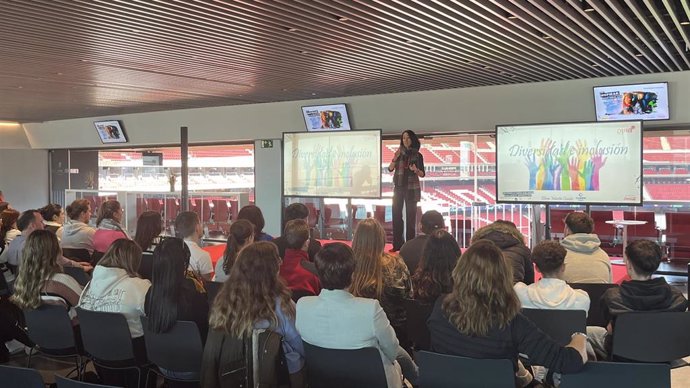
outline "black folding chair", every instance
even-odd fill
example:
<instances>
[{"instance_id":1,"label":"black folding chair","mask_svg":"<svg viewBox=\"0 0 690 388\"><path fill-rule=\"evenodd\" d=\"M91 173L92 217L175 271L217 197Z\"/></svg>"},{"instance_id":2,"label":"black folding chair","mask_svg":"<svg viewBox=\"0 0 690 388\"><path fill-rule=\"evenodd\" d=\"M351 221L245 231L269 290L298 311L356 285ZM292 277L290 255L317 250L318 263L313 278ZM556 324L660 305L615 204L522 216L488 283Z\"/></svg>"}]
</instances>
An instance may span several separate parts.
<instances>
[{"instance_id":1,"label":"black folding chair","mask_svg":"<svg viewBox=\"0 0 690 388\"><path fill-rule=\"evenodd\" d=\"M91 262L91 253L87 249L71 248L62 248L62 252L63 256L72 260L80 262Z\"/></svg>"},{"instance_id":2,"label":"black folding chair","mask_svg":"<svg viewBox=\"0 0 690 388\"><path fill-rule=\"evenodd\" d=\"M24 315L28 330L28 335L31 340L36 346L30 350L27 362L27 367L31 367L32 355L36 351L55 358L70 357L75 359L75 367L73 371L76 371L78 378L81 378L83 370L86 364L79 353L77 346L77 341L73 327L67 310L64 306L58 305L44 304L35 309L24 309ZM67 376L73 372L71 370Z\"/></svg>"},{"instance_id":3,"label":"black folding chair","mask_svg":"<svg viewBox=\"0 0 690 388\"><path fill-rule=\"evenodd\" d=\"M414 300L405 300L404 303L407 315L406 329L408 338L412 341L413 347L416 350L430 350L430 333L426 323L433 309L433 303L424 304Z\"/></svg>"},{"instance_id":4,"label":"black folding chair","mask_svg":"<svg viewBox=\"0 0 690 388\"><path fill-rule=\"evenodd\" d=\"M90 383L68 379L61 376L55 375L55 379L57 388L119 388L114 386L108 385L103 385Z\"/></svg>"},{"instance_id":5,"label":"black folding chair","mask_svg":"<svg viewBox=\"0 0 690 388\"><path fill-rule=\"evenodd\" d=\"M167 376L163 373L160 374L167 380L188 381L198 381L200 377L202 354L203 356L203 348L200 334L196 323L189 321L178 321L172 329L165 333L155 333L150 330L148 324L150 320L146 317L141 317L141 321L144 329L144 335L148 360L157 366L170 372L191 374L198 378L185 380L175 379Z\"/></svg>"},{"instance_id":6,"label":"black folding chair","mask_svg":"<svg viewBox=\"0 0 690 388\"><path fill-rule=\"evenodd\" d=\"M321 348L304 342L307 377L307 382L310 388L350 388L355 387L384 388L388 387L380 352L375 348L350 349L346 350Z\"/></svg>"},{"instance_id":7,"label":"black folding chair","mask_svg":"<svg viewBox=\"0 0 690 388\"><path fill-rule=\"evenodd\" d=\"M544 309L526 309L524 308L520 311L537 326L541 330L562 346L566 345L570 342L572 334L576 332L586 333L586 319L584 310L566 310Z\"/></svg>"},{"instance_id":8,"label":"black folding chair","mask_svg":"<svg viewBox=\"0 0 690 388\"><path fill-rule=\"evenodd\" d=\"M478 359L449 355L434 353L426 351L415 352L415 359L420 371L418 385L425 388L470 388L483 387L490 388L515 387L515 374L512 361L505 359Z\"/></svg>"},{"instance_id":9,"label":"black folding chair","mask_svg":"<svg viewBox=\"0 0 690 388\"><path fill-rule=\"evenodd\" d=\"M681 359L690 355L690 312L631 312L618 315L613 333L613 342L612 355L627 360L655 363L671 363L671 367L687 366L686 362Z\"/></svg>"},{"instance_id":10,"label":"black folding chair","mask_svg":"<svg viewBox=\"0 0 690 388\"><path fill-rule=\"evenodd\" d=\"M601 305L601 299L604 293L609 289L619 287L617 284L607 283L568 283L574 289L580 289L585 291L589 295L590 301L590 305L587 317L587 326L596 326L605 327L609 324L604 317Z\"/></svg>"},{"instance_id":11,"label":"black folding chair","mask_svg":"<svg viewBox=\"0 0 690 388\"><path fill-rule=\"evenodd\" d=\"M212 305L214 301L216 296L220 290L224 283L209 281L204 281L204 287L207 293L208 302L210 307Z\"/></svg>"},{"instance_id":12,"label":"black folding chair","mask_svg":"<svg viewBox=\"0 0 690 388\"><path fill-rule=\"evenodd\" d=\"M670 368L668 364L651 364L629 363L605 362L587 362L580 372L572 374L565 374L561 375L560 388L579 388L583 387L592 388L607 388L614 387L637 388L671 388L671 383Z\"/></svg>"},{"instance_id":13,"label":"black folding chair","mask_svg":"<svg viewBox=\"0 0 690 388\"><path fill-rule=\"evenodd\" d=\"M36 369L28 368L24 368L4 365L0 365L0 385L4 388L45 388L45 386L40 373Z\"/></svg>"},{"instance_id":14,"label":"black folding chair","mask_svg":"<svg viewBox=\"0 0 690 388\"><path fill-rule=\"evenodd\" d=\"M77 281L81 286L85 286L91 280L91 276L87 273L80 267L67 266L63 268L65 274L69 275Z\"/></svg>"}]
</instances>

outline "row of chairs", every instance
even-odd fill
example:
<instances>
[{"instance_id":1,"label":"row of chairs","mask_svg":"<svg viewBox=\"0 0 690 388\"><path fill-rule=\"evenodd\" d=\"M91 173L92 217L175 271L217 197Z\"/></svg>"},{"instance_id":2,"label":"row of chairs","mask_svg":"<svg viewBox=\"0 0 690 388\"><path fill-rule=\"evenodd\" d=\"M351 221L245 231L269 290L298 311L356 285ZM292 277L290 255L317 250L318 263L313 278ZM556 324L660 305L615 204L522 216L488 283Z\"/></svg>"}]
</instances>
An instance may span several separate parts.
<instances>
[{"instance_id":1,"label":"row of chairs","mask_svg":"<svg viewBox=\"0 0 690 388\"><path fill-rule=\"evenodd\" d=\"M4 388L46 388L42 376L38 370L11 366L3 366L0 366L0 379ZM115 387L88 383L67 378L57 375L54 376L57 388L117 388Z\"/></svg>"}]
</instances>

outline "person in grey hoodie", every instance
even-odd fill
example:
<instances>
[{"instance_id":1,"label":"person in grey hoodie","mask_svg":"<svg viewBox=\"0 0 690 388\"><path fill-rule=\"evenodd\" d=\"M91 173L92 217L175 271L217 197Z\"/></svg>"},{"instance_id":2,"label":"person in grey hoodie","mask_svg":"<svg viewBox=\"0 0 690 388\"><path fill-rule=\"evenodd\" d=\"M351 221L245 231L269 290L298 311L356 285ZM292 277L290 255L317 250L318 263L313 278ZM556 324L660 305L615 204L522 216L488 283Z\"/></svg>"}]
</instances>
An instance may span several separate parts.
<instances>
[{"instance_id":1,"label":"person in grey hoodie","mask_svg":"<svg viewBox=\"0 0 690 388\"><path fill-rule=\"evenodd\" d=\"M590 216L582 212L572 212L565 218L564 238L560 243L567 251L565 259L565 269L561 279L569 283L612 283L612 271L608 254L600 248L601 242L594 232L594 222Z\"/></svg>"},{"instance_id":2,"label":"person in grey hoodie","mask_svg":"<svg viewBox=\"0 0 690 388\"><path fill-rule=\"evenodd\" d=\"M94 252L93 239L96 230L90 226L88 224L92 214L91 206L88 200L84 199L77 199L65 208L69 220L56 233L61 242L61 248L82 249L87 249L91 255Z\"/></svg>"}]
</instances>

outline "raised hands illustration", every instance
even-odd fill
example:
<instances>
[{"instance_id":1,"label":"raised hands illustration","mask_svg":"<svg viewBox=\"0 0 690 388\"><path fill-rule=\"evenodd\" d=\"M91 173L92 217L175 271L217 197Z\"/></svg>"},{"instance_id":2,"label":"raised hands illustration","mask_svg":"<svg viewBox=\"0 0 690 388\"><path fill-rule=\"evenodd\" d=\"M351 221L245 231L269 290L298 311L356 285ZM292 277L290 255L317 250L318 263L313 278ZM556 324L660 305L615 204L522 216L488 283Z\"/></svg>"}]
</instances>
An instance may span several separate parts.
<instances>
[{"instance_id":1,"label":"raised hands illustration","mask_svg":"<svg viewBox=\"0 0 690 388\"><path fill-rule=\"evenodd\" d=\"M571 183L571 187L573 191L580 191L580 183L579 176L580 174L578 166L578 156L572 156L568 164L568 171Z\"/></svg>"},{"instance_id":2,"label":"raised hands illustration","mask_svg":"<svg viewBox=\"0 0 690 388\"><path fill-rule=\"evenodd\" d=\"M592 156L591 160L593 164L592 183L592 190L600 190L600 182L599 177L601 168L605 165L606 161L605 157L599 153Z\"/></svg>"},{"instance_id":3,"label":"raised hands illustration","mask_svg":"<svg viewBox=\"0 0 690 388\"><path fill-rule=\"evenodd\" d=\"M536 178L537 174L540 169L540 164L538 163L534 154L532 154L525 157L525 164L528 169L529 173L529 190L536 190L537 187L536 182Z\"/></svg>"},{"instance_id":4,"label":"raised hands illustration","mask_svg":"<svg viewBox=\"0 0 690 388\"><path fill-rule=\"evenodd\" d=\"M594 190L593 189L592 182L592 177L594 169L594 166L592 160L587 160L584 164L582 175L586 183L585 190L590 191Z\"/></svg>"},{"instance_id":5,"label":"raised hands illustration","mask_svg":"<svg viewBox=\"0 0 690 388\"><path fill-rule=\"evenodd\" d=\"M570 178L568 170L569 159L572 153L569 144L562 148L560 153L557 158L560 167L560 171L565 173L560 173L560 190L571 190Z\"/></svg>"}]
</instances>

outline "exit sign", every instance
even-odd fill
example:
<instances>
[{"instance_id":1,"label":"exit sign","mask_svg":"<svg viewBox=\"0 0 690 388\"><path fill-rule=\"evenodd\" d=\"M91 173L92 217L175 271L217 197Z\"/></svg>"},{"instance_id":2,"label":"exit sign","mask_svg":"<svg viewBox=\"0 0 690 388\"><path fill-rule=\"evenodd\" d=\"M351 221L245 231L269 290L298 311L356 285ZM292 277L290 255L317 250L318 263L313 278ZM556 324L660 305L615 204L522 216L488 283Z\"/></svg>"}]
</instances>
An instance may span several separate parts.
<instances>
[{"instance_id":1,"label":"exit sign","mask_svg":"<svg viewBox=\"0 0 690 388\"><path fill-rule=\"evenodd\" d=\"M261 143L261 148L273 148L273 140L262 140Z\"/></svg>"}]
</instances>

